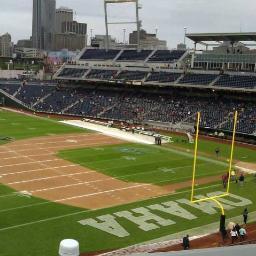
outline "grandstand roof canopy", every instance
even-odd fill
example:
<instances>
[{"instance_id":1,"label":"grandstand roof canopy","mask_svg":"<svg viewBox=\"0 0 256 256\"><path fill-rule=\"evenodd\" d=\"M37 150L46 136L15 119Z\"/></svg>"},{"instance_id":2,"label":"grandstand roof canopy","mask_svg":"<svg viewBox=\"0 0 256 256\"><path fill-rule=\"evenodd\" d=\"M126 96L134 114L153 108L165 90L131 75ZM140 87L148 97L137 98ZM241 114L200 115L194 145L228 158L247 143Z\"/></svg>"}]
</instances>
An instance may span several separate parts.
<instances>
[{"instance_id":1,"label":"grandstand roof canopy","mask_svg":"<svg viewBox=\"0 0 256 256\"><path fill-rule=\"evenodd\" d=\"M250 32L246 33L192 33L186 34L186 37L190 39L196 43L207 42L214 42L212 41L218 42L225 41L236 42L243 41L245 42L256 41L256 32Z\"/></svg>"}]
</instances>

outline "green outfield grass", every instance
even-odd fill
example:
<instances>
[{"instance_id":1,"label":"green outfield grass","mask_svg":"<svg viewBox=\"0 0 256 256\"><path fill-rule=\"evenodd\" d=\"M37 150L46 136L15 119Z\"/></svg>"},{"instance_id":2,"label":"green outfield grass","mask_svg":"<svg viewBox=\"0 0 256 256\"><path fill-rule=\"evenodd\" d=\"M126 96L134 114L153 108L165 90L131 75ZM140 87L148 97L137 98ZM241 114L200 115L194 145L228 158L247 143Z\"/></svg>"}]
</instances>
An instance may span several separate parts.
<instances>
[{"instance_id":1,"label":"green outfield grass","mask_svg":"<svg viewBox=\"0 0 256 256\"><path fill-rule=\"evenodd\" d=\"M138 226L124 218L116 218L118 222L130 235L122 239L95 228L81 225L78 221L90 218L95 219L99 216L133 209L180 199L189 199L190 188L182 189L174 194L134 203L111 208L92 211L46 201L38 198L21 196L11 189L0 184L0 256L12 256L16 255L23 256L33 255L40 256L54 256L58 254L58 246L61 239L72 238L80 241L81 252L89 252L116 249L158 238L192 228L219 221L219 210L211 216L188 205L182 205L183 208L198 217L192 221L155 210L151 212L165 219L171 219L178 224L162 227L146 232L138 228ZM161 147L136 144L128 144L63 151L59 153L61 157L106 174L127 181L150 183L160 185L179 182L191 179L191 172L193 145L181 143L178 136L174 143ZM71 127L43 118L35 118L8 112L0 111L0 136L6 136L21 139L52 134L60 134L78 132L82 132L86 130ZM200 156L198 160L197 177L201 177L222 174L227 168L227 160L230 146L214 142L200 141L199 146ZM255 189L256 183L254 177L246 177L245 186L241 187L236 184L231 184L231 192L251 200L253 204L248 205L249 212L256 211L256 198ZM235 159L250 162L256 162L256 156L255 151L237 147L235 151ZM196 195L217 191L222 191L222 184L216 182L196 188ZM242 206L226 211L227 217L240 216L244 208ZM221 155L218 160L214 154L214 149L218 146L221 150Z\"/></svg>"},{"instance_id":2,"label":"green outfield grass","mask_svg":"<svg viewBox=\"0 0 256 256\"><path fill-rule=\"evenodd\" d=\"M86 130L58 123L57 121L50 119L37 117L33 117L15 113L3 110L0 110L0 138L5 137L10 137L14 139L23 139L48 135L57 134L73 133L82 132L86 132ZM1 139L0 142L1 144Z\"/></svg>"},{"instance_id":3,"label":"green outfield grass","mask_svg":"<svg viewBox=\"0 0 256 256\"><path fill-rule=\"evenodd\" d=\"M225 160L230 158L231 141L226 143L222 143L208 140L199 136L198 149L200 155L200 153L206 155L207 155L215 159L217 159L215 153L215 149L218 148L220 149L219 159L221 159ZM239 146L235 146L234 155L234 159L238 161L251 162L256 162L256 157L255 150L244 147ZM184 137L179 135L174 134L170 136L172 136L174 143L168 144L164 146L169 147L171 148L176 147L182 150L193 150L194 148L194 144L191 144L182 142L182 139L184 139Z\"/></svg>"},{"instance_id":4,"label":"green outfield grass","mask_svg":"<svg viewBox=\"0 0 256 256\"><path fill-rule=\"evenodd\" d=\"M167 148L137 144L122 144L124 145L107 146L63 151L58 154L62 158L108 175L125 181L134 182L148 183L160 185L164 185L172 183L177 183L191 179L193 156L190 151L185 153ZM197 167L197 178L198 178L222 174L227 170L227 164L221 161L213 160L206 157L198 158Z\"/></svg>"},{"instance_id":5,"label":"green outfield grass","mask_svg":"<svg viewBox=\"0 0 256 256\"><path fill-rule=\"evenodd\" d=\"M153 211L157 215L165 219L169 218L177 223L173 225L160 228L146 232L140 229L134 224L125 219L119 218L118 221L131 235L122 239L94 228L87 226L82 226L78 221L89 218L95 218L102 215L115 213L120 211L129 210L139 207L145 207L149 205L186 198L189 198L189 191L185 190L176 194L112 208L94 211L84 210L72 207L57 204L34 198L28 198L15 196L3 197L4 194L9 195L10 189L1 188L0 203L1 207L0 212L0 255L7 256L19 255L22 256L32 255L43 256L53 256L57 255L58 245L61 240L65 238L72 238L76 239L80 242L81 252L88 252L115 249L154 239L181 231L211 223L219 220L219 213L217 209L214 215L205 214L198 210L191 207L182 205L182 207L190 212L199 218L192 221L182 219L178 217L164 213ZM249 212L256 211L255 181L248 179L245 187L238 187L236 183L231 185L231 192L251 200L253 204L248 206ZM214 184L213 187L203 188L198 188L197 192L204 195L208 192L217 191L222 187L218 184ZM228 217L237 216L241 215L243 208L242 206L225 212Z\"/></svg>"}]
</instances>

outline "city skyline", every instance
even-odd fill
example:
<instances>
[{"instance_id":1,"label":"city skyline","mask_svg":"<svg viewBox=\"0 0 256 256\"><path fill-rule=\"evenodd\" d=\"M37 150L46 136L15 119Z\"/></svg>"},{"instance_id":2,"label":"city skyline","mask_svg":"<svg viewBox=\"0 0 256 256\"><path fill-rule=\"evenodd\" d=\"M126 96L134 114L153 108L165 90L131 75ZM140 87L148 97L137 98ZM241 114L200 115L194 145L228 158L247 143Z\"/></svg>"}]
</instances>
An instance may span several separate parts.
<instances>
[{"instance_id":1,"label":"city skyline","mask_svg":"<svg viewBox=\"0 0 256 256\"><path fill-rule=\"evenodd\" d=\"M44 49L49 50L53 48L53 39L55 31L55 20L56 4L56 0L33 0L33 9L32 30L32 44L33 48L40 49Z\"/></svg>"},{"instance_id":2,"label":"city skyline","mask_svg":"<svg viewBox=\"0 0 256 256\"><path fill-rule=\"evenodd\" d=\"M183 41L184 33L184 27L188 27L188 32L225 32L254 31L254 12L256 3L251 0L244 0L242 4L239 0L226 0L225 2L220 0L213 1L192 0L188 1L184 0L158 0L157 2L152 0L139 0L143 7L140 15L143 22L143 28L152 33L157 29L159 38L168 41L169 47L173 48L178 43ZM24 0L10 0L2 5L0 13L0 34L10 33L14 42L20 39L29 38L32 34L32 1ZM69 0L57 0L57 8L64 5L75 10L78 21L88 23L88 35L93 28L93 34L105 34L104 19L103 0L77 0L73 1ZM111 15L113 20L124 16L133 15L132 9L119 7L114 7ZM122 27L111 27L110 33L115 37L122 41L123 35ZM127 27L127 34L136 28ZM214 18L218 15L218 19Z\"/></svg>"}]
</instances>

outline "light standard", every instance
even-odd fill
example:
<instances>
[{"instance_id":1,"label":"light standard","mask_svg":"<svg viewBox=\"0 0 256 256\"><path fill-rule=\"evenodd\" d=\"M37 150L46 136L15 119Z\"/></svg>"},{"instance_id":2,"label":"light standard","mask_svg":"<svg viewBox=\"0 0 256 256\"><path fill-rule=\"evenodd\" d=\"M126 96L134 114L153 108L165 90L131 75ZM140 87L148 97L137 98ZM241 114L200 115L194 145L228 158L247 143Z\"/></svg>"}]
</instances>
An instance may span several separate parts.
<instances>
[{"instance_id":1,"label":"light standard","mask_svg":"<svg viewBox=\"0 0 256 256\"><path fill-rule=\"evenodd\" d=\"M92 44L93 34L93 29L90 29L90 36L91 42Z\"/></svg>"},{"instance_id":2,"label":"light standard","mask_svg":"<svg viewBox=\"0 0 256 256\"><path fill-rule=\"evenodd\" d=\"M123 43L125 46L126 42L126 29L123 29Z\"/></svg>"},{"instance_id":3,"label":"light standard","mask_svg":"<svg viewBox=\"0 0 256 256\"><path fill-rule=\"evenodd\" d=\"M186 45L186 39L187 29L189 28L185 27L184 28L184 45Z\"/></svg>"},{"instance_id":4,"label":"light standard","mask_svg":"<svg viewBox=\"0 0 256 256\"><path fill-rule=\"evenodd\" d=\"M155 29L156 39L158 35L158 27L156 27Z\"/></svg>"}]
</instances>

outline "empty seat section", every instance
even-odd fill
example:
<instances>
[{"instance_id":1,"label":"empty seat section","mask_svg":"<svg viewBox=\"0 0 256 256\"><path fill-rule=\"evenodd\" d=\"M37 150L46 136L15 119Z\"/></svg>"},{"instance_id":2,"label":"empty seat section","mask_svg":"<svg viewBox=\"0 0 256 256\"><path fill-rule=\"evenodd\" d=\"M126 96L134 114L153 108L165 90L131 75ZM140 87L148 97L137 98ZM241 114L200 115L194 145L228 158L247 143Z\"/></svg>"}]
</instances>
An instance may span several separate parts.
<instances>
[{"instance_id":1,"label":"empty seat section","mask_svg":"<svg viewBox=\"0 0 256 256\"><path fill-rule=\"evenodd\" d=\"M124 50L122 54L119 56L118 61L143 61L147 59L152 52L151 50L143 50L139 51L135 50Z\"/></svg>"},{"instance_id":2,"label":"empty seat section","mask_svg":"<svg viewBox=\"0 0 256 256\"><path fill-rule=\"evenodd\" d=\"M117 56L120 51L121 50L116 50L112 49L108 50L102 49L87 49L82 55L80 58L82 60L112 60Z\"/></svg>"},{"instance_id":3,"label":"empty seat section","mask_svg":"<svg viewBox=\"0 0 256 256\"><path fill-rule=\"evenodd\" d=\"M176 73L162 72L152 72L147 79L146 82L157 82L162 83L175 82L181 75L180 73Z\"/></svg>"},{"instance_id":4,"label":"empty seat section","mask_svg":"<svg viewBox=\"0 0 256 256\"><path fill-rule=\"evenodd\" d=\"M179 83L186 84L186 83L191 84L204 85L208 85L215 80L218 76L219 75L211 74L186 74L179 82Z\"/></svg>"},{"instance_id":5,"label":"empty seat section","mask_svg":"<svg viewBox=\"0 0 256 256\"><path fill-rule=\"evenodd\" d=\"M185 53L187 51L183 50L171 50L173 51L167 50L158 50L150 57L149 62L171 62L179 60Z\"/></svg>"},{"instance_id":6,"label":"empty seat section","mask_svg":"<svg viewBox=\"0 0 256 256\"><path fill-rule=\"evenodd\" d=\"M89 79L98 79L103 80L112 79L116 76L117 72L116 70L104 70L94 69L92 70L91 70L89 74L87 74L86 78Z\"/></svg>"},{"instance_id":7,"label":"empty seat section","mask_svg":"<svg viewBox=\"0 0 256 256\"><path fill-rule=\"evenodd\" d=\"M60 73L58 76L58 77L71 78L82 78L85 74L87 71L86 69L70 68L64 68Z\"/></svg>"},{"instance_id":8,"label":"empty seat section","mask_svg":"<svg viewBox=\"0 0 256 256\"><path fill-rule=\"evenodd\" d=\"M222 75L219 80L215 83L216 86L227 87L242 88L246 88L251 89L256 88L256 76L246 76L236 75L232 75L224 74L226 75Z\"/></svg>"},{"instance_id":9,"label":"empty seat section","mask_svg":"<svg viewBox=\"0 0 256 256\"><path fill-rule=\"evenodd\" d=\"M142 80L146 77L147 73L148 72L140 71L123 71L121 72L120 72L118 76L115 78L118 80L130 80L128 81L137 80Z\"/></svg>"}]
</instances>

